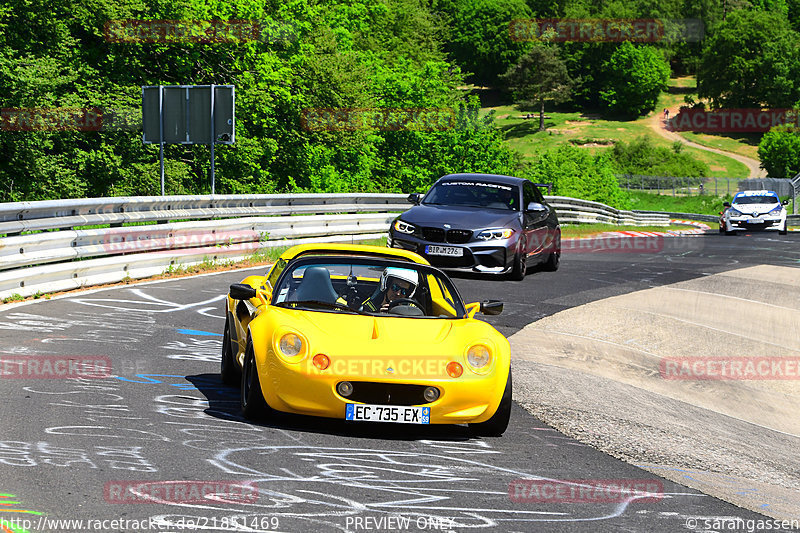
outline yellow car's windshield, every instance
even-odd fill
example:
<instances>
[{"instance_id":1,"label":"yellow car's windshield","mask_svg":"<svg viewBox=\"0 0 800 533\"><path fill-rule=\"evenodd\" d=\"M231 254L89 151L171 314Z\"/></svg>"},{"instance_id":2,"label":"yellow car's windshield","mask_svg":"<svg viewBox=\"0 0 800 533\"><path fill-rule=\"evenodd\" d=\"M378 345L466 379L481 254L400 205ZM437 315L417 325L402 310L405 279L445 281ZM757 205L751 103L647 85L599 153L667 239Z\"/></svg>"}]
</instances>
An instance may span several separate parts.
<instances>
[{"instance_id":1,"label":"yellow car's windshield","mask_svg":"<svg viewBox=\"0 0 800 533\"><path fill-rule=\"evenodd\" d=\"M316 256L297 259L289 263L276 281L272 304L284 307L317 311L428 318L462 318L465 314L464 305L455 287L445 274L431 266L408 262L356 257Z\"/></svg>"}]
</instances>

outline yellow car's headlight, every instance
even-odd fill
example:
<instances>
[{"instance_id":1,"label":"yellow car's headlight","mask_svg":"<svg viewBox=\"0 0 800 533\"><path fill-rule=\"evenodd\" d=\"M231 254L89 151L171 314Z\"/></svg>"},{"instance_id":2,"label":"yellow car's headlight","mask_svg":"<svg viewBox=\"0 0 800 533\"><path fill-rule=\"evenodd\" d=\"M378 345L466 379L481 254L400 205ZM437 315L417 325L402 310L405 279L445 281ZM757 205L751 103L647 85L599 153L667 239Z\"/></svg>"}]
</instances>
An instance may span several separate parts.
<instances>
[{"instance_id":1,"label":"yellow car's headlight","mask_svg":"<svg viewBox=\"0 0 800 533\"><path fill-rule=\"evenodd\" d=\"M279 349L282 355L286 357L295 357L303 353L303 348L304 348L302 339L297 335L293 333L286 333L280 337L278 344Z\"/></svg>"},{"instance_id":2,"label":"yellow car's headlight","mask_svg":"<svg viewBox=\"0 0 800 533\"><path fill-rule=\"evenodd\" d=\"M470 347L467 352L467 361L470 366L475 369L478 370L484 369L491 361L491 355L490 351L486 346L479 344Z\"/></svg>"}]
</instances>

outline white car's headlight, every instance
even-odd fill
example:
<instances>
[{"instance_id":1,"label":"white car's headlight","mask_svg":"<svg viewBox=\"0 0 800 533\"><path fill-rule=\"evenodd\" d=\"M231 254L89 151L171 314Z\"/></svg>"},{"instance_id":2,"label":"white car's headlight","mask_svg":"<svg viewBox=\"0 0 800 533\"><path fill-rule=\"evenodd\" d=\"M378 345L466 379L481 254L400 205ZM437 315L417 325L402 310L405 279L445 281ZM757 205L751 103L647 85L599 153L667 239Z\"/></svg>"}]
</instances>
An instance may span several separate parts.
<instances>
[{"instance_id":1,"label":"white car's headlight","mask_svg":"<svg viewBox=\"0 0 800 533\"><path fill-rule=\"evenodd\" d=\"M487 366L492 358L489 350L486 346L479 344L470 347L467 352L467 361L472 368L481 369Z\"/></svg>"},{"instance_id":2,"label":"white car's headlight","mask_svg":"<svg viewBox=\"0 0 800 533\"><path fill-rule=\"evenodd\" d=\"M413 234L415 231L415 226L414 226L399 219L397 219L394 224L394 229L400 233L409 234Z\"/></svg>"},{"instance_id":3,"label":"white car's headlight","mask_svg":"<svg viewBox=\"0 0 800 533\"><path fill-rule=\"evenodd\" d=\"M739 211L733 208L729 208L729 216L733 217L737 217L742 216L742 212Z\"/></svg>"},{"instance_id":4,"label":"white car's headlight","mask_svg":"<svg viewBox=\"0 0 800 533\"><path fill-rule=\"evenodd\" d=\"M489 241L487 240L503 239L507 239L513 235L514 230L510 228L500 228L496 229L487 229L480 232L477 237L480 240Z\"/></svg>"},{"instance_id":5,"label":"white car's headlight","mask_svg":"<svg viewBox=\"0 0 800 533\"><path fill-rule=\"evenodd\" d=\"M769 211L769 215L777 217L781 216L783 210L783 206L779 206Z\"/></svg>"}]
</instances>

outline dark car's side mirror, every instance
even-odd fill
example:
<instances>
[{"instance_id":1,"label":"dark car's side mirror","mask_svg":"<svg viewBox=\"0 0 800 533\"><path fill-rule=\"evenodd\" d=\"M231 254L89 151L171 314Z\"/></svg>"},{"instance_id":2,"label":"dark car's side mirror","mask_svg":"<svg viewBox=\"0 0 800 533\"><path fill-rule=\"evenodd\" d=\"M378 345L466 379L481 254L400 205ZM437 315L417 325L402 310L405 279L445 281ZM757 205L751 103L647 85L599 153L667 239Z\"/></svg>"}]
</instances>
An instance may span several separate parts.
<instances>
[{"instance_id":1,"label":"dark car's side mirror","mask_svg":"<svg viewBox=\"0 0 800 533\"><path fill-rule=\"evenodd\" d=\"M416 205L419 205L421 201L421 196L423 196L419 193L412 193L407 197L407 201Z\"/></svg>"},{"instance_id":2,"label":"dark car's side mirror","mask_svg":"<svg viewBox=\"0 0 800 533\"><path fill-rule=\"evenodd\" d=\"M723 203L723 206L726 207L731 207L731 204L727 201Z\"/></svg>"},{"instance_id":3,"label":"dark car's side mirror","mask_svg":"<svg viewBox=\"0 0 800 533\"><path fill-rule=\"evenodd\" d=\"M230 286L229 293L231 298L235 300L247 300L256 297L257 293L256 289L246 284L237 283Z\"/></svg>"},{"instance_id":4,"label":"dark car's side mirror","mask_svg":"<svg viewBox=\"0 0 800 533\"><path fill-rule=\"evenodd\" d=\"M526 207L525 211L528 212L539 213L543 212L547 210L546 206L540 203L536 202L530 202Z\"/></svg>"},{"instance_id":5,"label":"dark car's side mirror","mask_svg":"<svg viewBox=\"0 0 800 533\"><path fill-rule=\"evenodd\" d=\"M502 313L505 304L501 301L495 300L488 300L480 303L480 310L482 314L489 315L498 315Z\"/></svg>"}]
</instances>

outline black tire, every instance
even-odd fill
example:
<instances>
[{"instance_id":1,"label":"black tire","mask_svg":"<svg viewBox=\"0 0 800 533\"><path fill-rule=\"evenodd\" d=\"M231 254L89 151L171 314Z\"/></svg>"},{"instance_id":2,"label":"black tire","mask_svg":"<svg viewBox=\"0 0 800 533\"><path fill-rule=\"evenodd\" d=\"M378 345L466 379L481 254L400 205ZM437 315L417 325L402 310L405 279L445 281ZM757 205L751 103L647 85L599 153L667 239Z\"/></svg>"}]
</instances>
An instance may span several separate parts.
<instances>
[{"instance_id":1,"label":"black tire","mask_svg":"<svg viewBox=\"0 0 800 533\"><path fill-rule=\"evenodd\" d=\"M507 381L502 398L495 414L488 420L481 423L469 424L469 427L476 436L483 436L498 437L502 435L507 428L509 423L512 404L512 383L511 368L509 371Z\"/></svg>"},{"instance_id":2,"label":"black tire","mask_svg":"<svg viewBox=\"0 0 800 533\"><path fill-rule=\"evenodd\" d=\"M272 414L272 410L265 401L261 390L260 381L256 365L252 341L249 337L248 339L244 359L244 363L242 372L240 401L242 413L246 419L253 420L258 420L267 417Z\"/></svg>"},{"instance_id":3,"label":"black tire","mask_svg":"<svg viewBox=\"0 0 800 533\"><path fill-rule=\"evenodd\" d=\"M723 225L720 225L719 228L719 233L721 234L725 234L726 232Z\"/></svg>"},{"instance_id":4,"label":"black tire","mask_svg":"<svg viewBox=\"0 0 800 533\"><path fill-rule=\"evenodd\" d=\"M779 230L778 233L780 235L787 235L788 233L788 220L787 220L784 225L784 229L783 230Z\"/></svg>"},{"instance_id":5,"label":"black tire","mask_svg":"<svg viewBox=\"0 0 800 533\"><path fill-rule=\"evenodd\" d=\"M228 318L226 317L222 347L220 372L223 383L230 386L237 387L241 385L241 370L235 360L231 344L230 327Z\"/></svg>"},{"instance_id":6,"label":"black tire","mask_svg":"<svg viewBox=\"0 0 800 533\"><path fill-rule=\"evenodd\" d=\"M509 279L515 281L520 281L524 280L527 272L527 268L526 259L521 252L518 252L514 255L512 271L509 274ZM520 250L524 250L525 248L524 242L520 246Z\"/></svg>"}]
</instances>

